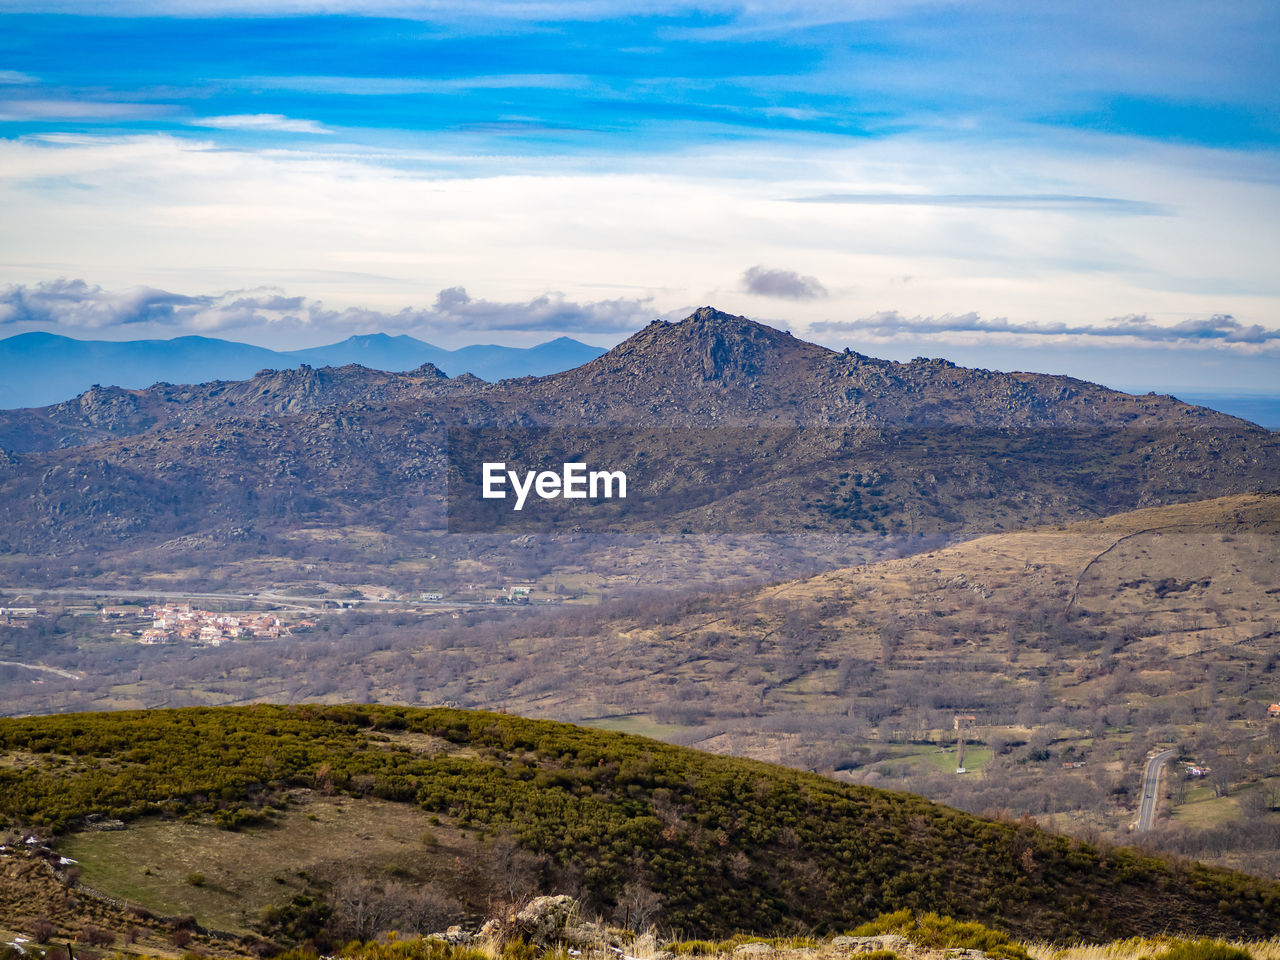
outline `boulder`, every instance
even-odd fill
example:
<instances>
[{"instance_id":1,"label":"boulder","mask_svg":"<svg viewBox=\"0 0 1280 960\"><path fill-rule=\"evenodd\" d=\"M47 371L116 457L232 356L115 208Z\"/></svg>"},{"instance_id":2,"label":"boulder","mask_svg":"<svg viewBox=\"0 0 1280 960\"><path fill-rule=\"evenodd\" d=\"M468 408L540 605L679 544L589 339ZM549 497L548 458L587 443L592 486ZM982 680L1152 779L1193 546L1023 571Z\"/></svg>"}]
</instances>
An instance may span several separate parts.
<instances>
[{"instance_id":1,"label":"boulder","mask_svg":"<svg viewBox=\"0 0 1280 960\"><path fill-rule=\"evenodd\" d=\"M562 939L563 933L577 915L578 909L576 901L568 895L538 897L530 901L515 915L508 928L513 935L522 935L533 944L549 945Z\"/></svg>"}]
</instances>

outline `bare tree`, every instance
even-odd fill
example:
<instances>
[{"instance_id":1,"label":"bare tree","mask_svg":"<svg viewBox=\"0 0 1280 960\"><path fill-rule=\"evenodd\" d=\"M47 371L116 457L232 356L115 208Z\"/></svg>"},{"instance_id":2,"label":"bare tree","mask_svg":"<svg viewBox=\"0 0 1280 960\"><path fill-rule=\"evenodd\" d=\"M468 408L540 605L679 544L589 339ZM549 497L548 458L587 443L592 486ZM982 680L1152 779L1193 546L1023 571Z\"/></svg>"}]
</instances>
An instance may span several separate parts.
<instances>
[{"instance_id":1,"label":"bare tree","mask_svg":"<svg viewBox=\"0 0 1280 960\"><path fill-rule=\"evenodd\" d=\"M1217 797L1227 797L1238 779L1239 765L1234 758L1224 754L1220 754L1213 761L1210 768L1209 779Z\"/></svg>"},{"instance_id":2,"label":"bare tree","mask_svg":"<svg viewBox=\"0 0 1280 960\"><path fill-rule=\"evenodd\" d=\"M638 879L631 879L624 887L622 895L619 899L617 910L618 919L632 930L639 932L648 929L661 911L662 899L647 883Z\"/></svg>"}]
</instances>

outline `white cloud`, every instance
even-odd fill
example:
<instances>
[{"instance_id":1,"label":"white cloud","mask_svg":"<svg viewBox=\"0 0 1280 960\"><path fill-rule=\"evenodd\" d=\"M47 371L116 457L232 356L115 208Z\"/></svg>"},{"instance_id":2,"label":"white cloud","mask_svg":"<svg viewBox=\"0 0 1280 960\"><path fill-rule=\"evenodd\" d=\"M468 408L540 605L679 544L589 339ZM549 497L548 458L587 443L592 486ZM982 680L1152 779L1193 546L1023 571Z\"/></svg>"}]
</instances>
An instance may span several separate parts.
<instances>
[{"instance_id":1,"label":"white cloud","mask_svg":"<svg viewBox=\"0 0 1280 960\"><path fill-rule=\"evenodd\" d=\"M928 206L960 208L1018 209L1033 211L1093 211L1105 213L1136 215L1170 215L1173 211L1167 206L1134 199L1058 194L936 194L893 192L882 193L830 194L791 198L791 202L888 206Z\"/></svg>"},{"instance_id":2,"label":"white cloud","mask_svg":"<svg viewBox=\"0 0 1280 960\"><path fill-rule=\"evenodd\" d=\"M215 141L210 138L57 136L0 140L0 202L7 228L0 232L0 280L30 286L62 276L88 276L108 289L227 290L267 284L305 293L337 319L348 309L397 318L407 303L429 311L440 291L462 286L469 302L438 307L458 329L506 329L487 303L522 309L526 318L621 299L645 319L704 302L770 321L743 282L744 264L772 270L802 266L798 281L817 277L829 296L787 300L774 321L799 332L814 324L897 311L905 318L974 314L1022 325L1082 327L1119 316L1142 316L1161 328L1228 314L1240 328L1199 342L1240 347L1280 325L1280 283L1271 260L1280 242L1280 189L1264 158L1196 149L1121 145L1080 154L1056 154L1013 144L947 146L908 138L855 142L810 138L794 144L728 144L660 156L476 156L472 141L440 135L427 151L361 150L330 136L310 150L235 150ZM1171 216L1111 216L1071 204L1042 208L784 202L782 198L831 194L990 195L993 169L1002 194L1132 198L1170 209ZM202 324L226 324L248 315L229 301L200 315ZM280 313L271 330L285 330L285 315L316 324L302 308ZM940 339L996 334L946 329L927 334ZM586 321L606 323L608 311L600 306Z\"/></svg>"},{"instance_id":3,"label":"white cloud","mask_svg":"<svg viewBox=\"0 0 1280 960\"><path fill-rule=\"evenodd\" d=\"M906 317L895 311L886 311L853 321L822 321L809 325L810 332L820 336L868 337L889 340L905 337L919 337L939 334L968 333L1007 335L1023 338L1123 338L1129 340L1161 343L1280 344L1280 331L1255 324L1244 324L1227 314L1190 318L1169 324L1162 324L1140 315L1114 318L1099 324L1037 323L1014 323L1003 317L987 319L973 313Z\"/></svg>"},{"instance_id":4,"label":"white cloud","mask_svg":"<svg viewBox=\"0 0 1280 960\"><path fill-rule=\"evenodd\" d=\"M107 291L80 280L59 279L30 287L12 285L0 291L0 324L44 324L88 329L148 322L179 322L209 302L207 298L192 298L142 286L120 291Z\"/></svg>"},{"instance_id":5,"label":"white cloud","mask_svg":"<svg viewBox=\"0 0 1280 960\"><path fill-rule=\"evenodd\" d=\"M523 302L502 302L471 298L461 286L439 291L431 308L406 307L393 311L354 307L333 309L303 296L288 296L273 287L231 291L210 295L188 295L142 286L124 290L108 290L80 279L60 279L28 285L16 284L0 290L0 325L94 331L143 325L178 332L188 331L215 332L272 327L340 334L374 332L509 331L590 334L631 332L652 317L645 297L578 303L552 291Z\"/></svg>"},{"instance_id":6,"label":"white cloud","mask_svg":"<svg viewBox=\"0 0 1280 960\"><path fill-rule=\"evenodd\" d=\"M160 119L172 115L177 108L164 105L140 103L69 99L32 99L0 101L0 120L11 121L76 120L81 119L103 121Z\"/></svg>"},{"instance_id":7,"label":"white cloud","mask_svg":"<svg viewBox=\"0 0 1280 960\"><path fill-rule=\"evenodd\" d=\"M11 70L0 70L0 84L25 85L39 82L37 77L17 71Z\"/></svg>"},{"instance_id":8,"label":"white cloud","mask_svg":"<svg viewBox=\"0 0 1280 960\"><path fill-rule=\"evenodd\" d=\"M189 125L227 130L254 130L328 135L334 132L316 121L292 118L278 114L247 114L204 117L188 121Z\"/></svg>"}]
</instances>

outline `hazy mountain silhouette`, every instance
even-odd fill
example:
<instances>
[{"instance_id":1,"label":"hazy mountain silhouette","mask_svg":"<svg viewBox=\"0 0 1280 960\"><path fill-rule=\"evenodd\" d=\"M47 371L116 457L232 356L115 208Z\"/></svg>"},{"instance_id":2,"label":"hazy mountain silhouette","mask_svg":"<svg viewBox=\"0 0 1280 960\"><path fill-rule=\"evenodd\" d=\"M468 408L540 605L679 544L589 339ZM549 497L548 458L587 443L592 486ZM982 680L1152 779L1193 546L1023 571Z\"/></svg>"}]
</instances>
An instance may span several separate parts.
<instances>
[{"instance_id":1,"label":"hazy mountain silhouette","mask_svg":"<svg viewBox=\"0 0 1280 960\"><path fill-rule=\"evenodd\" d=\"M353 364L400 373L430 363L451 376L469 373L488 381L521 376L540 376L575 367L605 352L565 336L527 349L496 345L475 345L449 351L409 336L357 335L335 344L295 351L282 351L214 338L190 336L168 340L84 341L49 333L31 332L0 340L0 408L8 409L49 405L68 400L96 385L138 389L161 383L199 383L247 379L262 369L290 369L305 364L317 367Z\"/></svg>"}]
</instances>

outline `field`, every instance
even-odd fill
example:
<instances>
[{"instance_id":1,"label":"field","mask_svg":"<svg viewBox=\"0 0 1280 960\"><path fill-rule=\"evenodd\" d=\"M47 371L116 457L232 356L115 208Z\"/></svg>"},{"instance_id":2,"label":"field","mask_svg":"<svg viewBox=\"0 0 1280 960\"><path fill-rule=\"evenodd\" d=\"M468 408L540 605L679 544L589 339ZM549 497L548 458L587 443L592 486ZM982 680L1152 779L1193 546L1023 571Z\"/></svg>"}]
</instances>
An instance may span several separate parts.
<instances>
[{"instance_id":1,"label":"field","mask_svg":"<svg viewBox=\"0 0 1280 960\"><path fill-rule=\"evenodd\" d=\"M428 880L455 856L475 854L454 829L431 824L427 814L411 806L372 800L356 803L348 799L307 797L301 805L288 807L273 824L233 832L218 828L207 817L194 820L142 820L125 830L71 834L57 844L60 853L79 862L84 884L162 915L194 914L204 926L236 934L250 933L264 905L281 905L308 887L307 878L335 878L347 875L367 875Z\"/></svg>"}]
</instances>

